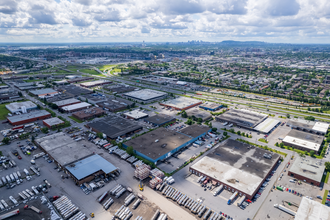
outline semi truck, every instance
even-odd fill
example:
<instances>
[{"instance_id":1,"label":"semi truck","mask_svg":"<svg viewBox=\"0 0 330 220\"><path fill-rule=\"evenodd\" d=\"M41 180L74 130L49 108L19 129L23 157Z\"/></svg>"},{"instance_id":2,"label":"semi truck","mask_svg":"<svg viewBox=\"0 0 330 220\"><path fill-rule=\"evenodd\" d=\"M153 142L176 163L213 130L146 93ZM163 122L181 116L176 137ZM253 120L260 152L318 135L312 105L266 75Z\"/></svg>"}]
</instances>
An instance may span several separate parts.
<instances>
[{"instance_id":1,"label":"semi truck","mask_svg":"<svg viewBox=\"0 0 330 220\"><path fill-rule=\"evenodd\" d=\"M295 216L296 214L296 212L292 211L294 210L288 209L288 208L278 204L274 204L274 207L279 209L291 215Z\"/></svg>"},{"instance_id":2,"label":"semi truck","mask_svg":"<svg viewBox=\"0 0 330 220\"><path fill-rule=\"evenodd\" d=\"M27 204L26 206L25 204L24 209L28 209L29 208L39 214L42 214L42 211L37 208L33 206L30 206L30 208Z\"/></svg>"},{"instance_id":3,"label":"semi truck","mask_svg":"<svg viewBox=\"0 0 330 220\"><path fill-rule=\"evenodd\" d=\"M227 203L229 206L234 199L235 199L238 194L238 193L236 190L231 197L229 199Z\"/></svg>"},{"instance_id":4,"label":"semi truck","mask_svg":"<svg viewBox=\"0 0 330 220\"><path fill-rule=\"evenodd\" d=\"M19 209L15 209L17 210L14 210L10 212L0 215L0 220L3 220L19 214Z\"/></svg>"},{"instance_id":5,"label":"semi truck","mask_svg":"<svg viewBox=\"0 0 330 220\"><path fill-rule=\"evenodd\" d=\"M244 194L237 202L237 205L238 207L242 205L243 202L245 201L246 197Z\"/></svg>"},{"instance_id":6,"label":"semi truck","mask_svg":"<svg viewBox=\"0 0 330 220\"><path fill-rule=\"evenodd\" d=\"M221 184L219 188L215 191L213 195L216 196L218 195L223 188L223 184Z\"/></svg>"}]
</instances>

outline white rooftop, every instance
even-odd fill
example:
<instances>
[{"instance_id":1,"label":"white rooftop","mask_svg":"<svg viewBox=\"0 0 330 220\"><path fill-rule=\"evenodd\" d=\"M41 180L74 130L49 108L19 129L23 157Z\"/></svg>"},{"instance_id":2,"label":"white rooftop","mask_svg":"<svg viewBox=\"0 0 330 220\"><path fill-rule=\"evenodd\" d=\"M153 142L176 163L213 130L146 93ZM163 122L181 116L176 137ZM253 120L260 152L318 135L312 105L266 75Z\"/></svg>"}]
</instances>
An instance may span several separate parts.
<instances>
[{"instance_id":1,"label":"white rooftop","mask_svg":"<svg viewBox=\"0 0 330 220\"><path fill-rule=\"evenodd\" d=\"M300 203L299 208L295 216L295 220L329 220L330 218L330 208L324 205L319 202L312 200L308 199L305 197L304 196Z\"/></svg>"},{"instance_id":2,"label":"white rooftop","mask_svg":"<svg viewBox=\"0 0 330 220\"><path fill-rule=\"evenodd\" d=\"M131 117L135 119L144 118L142 117L146 117L149 115L137 109L126 113L123 114L126 116Z\"/></svg>"},{"instance_id":3,"label":"white rooftop","mask_svg":"<svg viewBox=\"0 0 330 220\"><path fill-rule=\"evenodd\" d=\"M314 126L313 125L313 130L319 131L323 133L327 133L328 127L329 129L329 124L326 123L316 122Z\"/></svg>"},{"instance_id":4,"label":"white rooftop","mask_svg":"<svg viewBox=\"0 0 330 220\"><path fill-rule=\"evenodd\" d=\"M306 140L300 139L296 137L288 136L286 136L283 140L283 142L287 142L304 148L312 150L316 152L320 150L321 144L315 143L316 142L311 142Z\"/></svg>"},{"instance_id":5,"label":"white rooftop","mask_svg":"<svg viewBox=\"0 0 330 220\"><path fill-rule=\"evenodd\" d=\"M252 174L224 163L220 161L210 157L206 156L192 166L192 168L202 173L207 173L211 177L226 184L247 194L248 195L252 195L258 187L263 180L261 177ZM238 180L233 183L226 180Z\"/></svg>"},{"instance_id":6,"label":"white rooftop","mask_svg":"<svg viewBox=\"0 0 330 220\"><path fill-rule=\"evenodd\" d=\"M255 127L254 129L263 133L269 133L276 125L280 123L280 121L272 118L267 118L267 119Z\"/></svg>"},{"instance_id":7,"label":"white rooftop","mask_svg":"<svg viewBox=\"0 0 330 220\"><path fill-rule=\"evenodd\" d=\"M181 97L175 98L177 99L169 100L161 103L168 106L179 108L182 109L202 102L203 101L191 98L184 97L180 96Z\"/></svg>"},{"instance_id":8,"label":"white rooftop","mask_svg":"<svg viewBox=\"0 0 330 220\"><path fill-rule=\"evenodd\" d=\"M86 107L90 107L91 105L91 104L84 102L79 103L75 104L62 107L63 110L66 111L71 111L77 109L78 109Z\"/></svg>"},{"instance_id":9,"label":"white rooftop","mask_svg":"<svg viewBox=\"0 0 330 220\"><path fill-rule=\"evenodd\" d=\"M6 106L7 109L12 113L19 112L17 111L22 111L22 107L24 107L28 110L32 109L37 108L37 105L31 101L27 101L23 102L14 102L7 105Z\"/></svg>"},{"instance_id":10,"label":"white rooftop","mask_svg":"<svg viewBox=\"0 0 330 220\"><path fill-rule=\"evenodd\" d=\"M125 95L134 98L146 101L151 99L163 97L163 96L167 95L167 93L155 90L147 89L141 89L143 90L134 91L126 93L123 94Z\"/></svg>"},{"instance_id":11,"label":"white rooftop","mask_svg":"<svg viewBox=\"0 0 330 220\"><path fill-rule=\"evenodd\" d=\"M53 102L53 104L56 104L58 106L68 105L68 104L80 102L81 101L75 98L69 98L71 99L67 99Z\"/></svg>"},{"instance_id":12,"label":"white rooftop","mask_svg":"<svg viewBox=\"0 0 330 220\"><path fill-rule=\"evenodd\" d=\"M59 124L64 123L64 121L56 117L52 118L51 118L43 120L43 122L44 122L51 126Z\"/></svg>"}]
</instances>

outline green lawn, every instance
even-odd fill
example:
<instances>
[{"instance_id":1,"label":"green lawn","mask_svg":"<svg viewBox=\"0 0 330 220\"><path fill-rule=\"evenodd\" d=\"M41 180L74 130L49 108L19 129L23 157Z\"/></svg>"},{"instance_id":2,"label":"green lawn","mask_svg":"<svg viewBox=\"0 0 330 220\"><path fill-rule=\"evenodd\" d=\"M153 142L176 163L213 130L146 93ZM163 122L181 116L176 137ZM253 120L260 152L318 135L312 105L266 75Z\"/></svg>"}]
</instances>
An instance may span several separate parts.
<instances>
[{"instance_id":1,"label":"green lawn","mask_svg":"<svg viewBox=\"0 0 330 220\"><path fill-rule=\"evenodd\" d=\"M120 69L115 68L111 70L110 73L112 74L116 72L121 72L121 69Z\"/></svg>"},{"instance_id":2,"label":"green lawn","mask_svg":"<svg viewBox=\"0 0 330 220\"><path fill-rule=\"evenodd\" d=\"M328 192L330 190L325 190L324 195L322 199L322 204L325 204L327 198Z\"/></svg>"},{"instance_id":3,"label":"green lawn","mask_svg":"<svg viewBox=\"0 0 330 220\"><path fill-rule=\"evenodd\" d=\"M330 172L326 172L328 173L325 175L324 174L321 181L325 183L328 183L329 176Z\"/></svg>"},{"instance_id":4,"label":"green lawn","mask_svg":"<svg viewBox=\"0 0 330 220\"><path fill-rule=\"evenodd\" d=\"M103 76L103 74L101 74L98 72L94 70L88 69L80 69L79 71L81 72L90 74L99 76Z\"/></svg>"},{"instance_id":5,"label":"green lawn","mask_svg":"<svg viewBox=\"0 0 330 220\"><path fill-rule=\"evenodd\" d=\"M0 104L0 120L5 120L8 115L8 113L10 113L9 109L8 111L7 108L6 109L5 105L9 104L7 103L3 104Z\"/></svg>"},{"instance_id":6,"label":"green lawn","mask_svg":"<svg viewBox=\"0 0 330 220\"><path fill-rule=\"evenodd\" d=\"M80 123L84 122L72 116L67 116L70 118L75 121L79 123Z\"/></svg>"},{"instance_id":7,"label":"green lawn","mask_svg":"<svg viewBox=\"0 0 330 220\"><path fill-rule=\"evenodd\" d=\"M265 143L268 143L268 141L262 138L261 137L258 141Z\"/></svg>"},{"instance_id":8,"label":"green lawn","mask_svg":"<svg viewBox=\"0 0 330 220\"><path fill-rule=\"evenodd\" d=\"M107 69L111 68L115 66L115 64L111 64L107 65L100 66L96 67L98 68L102 71L106 70Z\"/></svg>"}]
</instances>

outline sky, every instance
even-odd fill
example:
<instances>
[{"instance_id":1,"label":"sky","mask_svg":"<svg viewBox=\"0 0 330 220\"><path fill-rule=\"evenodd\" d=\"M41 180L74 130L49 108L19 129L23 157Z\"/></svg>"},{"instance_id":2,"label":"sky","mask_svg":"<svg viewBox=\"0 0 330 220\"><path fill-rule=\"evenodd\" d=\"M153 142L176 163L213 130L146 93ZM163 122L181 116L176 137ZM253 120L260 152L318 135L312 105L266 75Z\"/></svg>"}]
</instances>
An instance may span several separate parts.
<instances>
[{"instance_id":1,"label":"sky","mask_svg":"<svg viewBox=\"0 0 330 220\"><path fill-rule=\"evenodd\" d=\"M83 42L143 42L186 42L190 40L200 40L214 42L226 40L253 41L261 41L277 43L330 43L330 0L36 0L0 0L0 42L32 42L36 43Z\"/></svg>"}]
</instances>

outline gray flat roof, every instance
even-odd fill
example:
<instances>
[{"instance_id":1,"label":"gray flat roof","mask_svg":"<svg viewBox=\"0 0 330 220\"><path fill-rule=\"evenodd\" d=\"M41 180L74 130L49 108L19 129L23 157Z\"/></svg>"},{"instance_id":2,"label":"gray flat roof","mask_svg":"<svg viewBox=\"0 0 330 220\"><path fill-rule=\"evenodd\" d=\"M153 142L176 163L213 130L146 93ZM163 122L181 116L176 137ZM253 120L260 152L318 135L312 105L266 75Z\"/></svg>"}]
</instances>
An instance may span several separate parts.
<instances>
[{"instance_id":1,"label":"gray flat roof","mask_svg":"<svg viewBox=\"0 0 330 220\"><path fill-rule=\"evenodd\" d=\"M48 111L44 110L35 110L37 111L32 111L28 113L22 114L20 115L8 116L7 119L10 120L11 123L14 123L29 119L34 118L42 117L43 116L50 115L50 113Z\"/></svg>"},{"instance_id":2,"label":"gray flat roof","mask_svg":"<svg viewBox=\"0 0 330 220\"><path fill-rule=\"evenodd\" d=\"M199 106L199 107L203 107L213 109L220 107L218 106L223 106L221 104L208 102L209 103L204 103Z\"/></svg>"},{"instance_id":3,"label":"gray flat roof","mask_svg":"<svg viewBox=\"0 0 330 220\"><path fill-rule=\"evenodd\" d=\"M143 128L142 126L137 124L130 120L126 119L123 118L116 115L110 115L110 116L103 118L101 118L103 119L96 122L89 123L88 126L93 128L105 134L112 139L114 139L118 137L119 136L125 135L129 133Z\"/></svg>"},{"instance_id":4,"label":"gray flat roof","mask_svg":"<svg viewBox=\"0 0 330 220\"><path fill-rule=\"evenodd\" d=\"M329 129L329 124L327 123L321 122L317 122L305 120L299 119L292 119L287 122L287 125L296 128L300 128L310 130L312 130L316 132L327 133L328 127Z\"/></svg>"},{"instance_id":5,"label":"gray flat roof","mask_svg":"<svg viewBox=\"0 0 330 220\"><path fill-rule=\"evenodd\" d=\"M32 108L37 108L37 105L31 101L26 101L24 102L14 102L7 105L6 106L6 107L9 111L13 113L18 111L22 111L22 107L26 107L27 110L34 109Z\"/></svg>"},{"instance_id":6,"label":"gray flat roof","mask_svg":"<svg viewBox=\"0 0 330 220\"><path fill-rule=\"evenodd\" d=\"M295 216L295 220L329 220L330 218L330 208L317 201L312 200L305 197L303 197L299 205L299 207Z\"/></svg>"},{"instance_id":7,"label":"gray flat roof","mask_svg":"<svg viewBox=\"0 0 330 220\"><path fill-rule=\"evenodd\" d=\"M64 123L64 121L56 117L52 118L51 118L43 120L43 122L44 122L51 126L57 125L63 123Z\"/></svg>"},{"instance_id":8,"label":"gray flat roof","mask_svg":"<svg viewBox=\"0 0 330 220\"><path fill-rule=\"evenodd\" d=\"M179 96L181 97L179 97L175 99L169 100L161 103L168 106L175 107L181 109L186 108L190 106L194 105L198 103L202 103L202 101L200 100Z\"/></svg>"},{"instance_id":9,"label":"gray flat roof","mask_svg":"<svg viewBox=\"0 0 330 220\"><path fill-rule=\"evenodd\" d=\"M77 103L81 101L75 98L69 98L71 99L67 99L53 102L53 104L56 104L58 106L68 105L73 103Z\"/></svg>"},{"instance_id":10,"label":"gray flat roof","mask_svg":"<svg viewBox=\"0 0 330 220\"><path fill-rule=\"evenodd\" d=\"M34 90L33 90L29 92L35 95L37 95L48 94L58 92L50 88L44 88L46 89Z\"/></svg>"},{"instance_id":11,"label":"gray flat roof","mask_svg":"<svg viewBox=\"0 0 330 220\"><path fill-rule=\"evenodd\" d=\"M106 174L112 173L112 172L116 170L116 167L112 164L99 155L96 154L76 162L70 165L66 166L66 169L78 180L84 179L84 178L89 176L101 170Z\"/></svg>"},{"instance_id":12,"label":"gray flat roof","mask_svg":"<svg viewBox=\"0 0 330 220\"><path fill-rule=\"evenodd\" d=\"M187 115L190 116L195 116L197 118L202 118L203 122L204 121L208 119L212 118L212 115L208 112L204 110L205 111L201 110L197 109L199 108L194 108L186 110Z\"/></svg>"},{"instance_id":13,"label":"gray flat roof","mask_svg":"<svg viewBox=\"0 0 330 220\"><path fill-rule=\"evenodd\" d=\"M181 130L180 129L180 134L181 133L185 134L194 138L198 137L203 134L211 130L212 129L207 126L203 125L192 124L194 125L191 125Z\"/></svg>"},{"instance_id":14,"label":"gray flat roof","mask_svg":"<svg viewBox=\"0 0 330 220\"><path fill-rule=\"evenodd\" d=\"M269 133L274 127L280 123L280 121L272 118L268 118L262 122L255 127L254 129L263 133Z\"/></svg>"},{"instance_id":15,"label":"gray flat roof","mask_svg":"<svg viewBox=\"0 0 330 220\"><path fill-rule=\"evenodd\" d=\"M123 143L127 146L132 146L134 150L135 150L154 160L166 154L175 149L188 142L191 138L186 135L161 127L138 137Z\"/></svg>"},{"instance_id":16,"label":"gray flat roof","mask_svg":"<svg viewBox=\"0 0 330 220\"><path fill-rule=\"evenodd\" d=\"M80 102L80 103L69 105L63 107L61 108L65 111L70 111L82 108L87 108L91 106L92 106L92 105L86 102Z\"/></svg>"},{"instance_id":17,"label":"gray flat roof","mask_svg":"<svg viewBox=\"0 0 330 220\"><path fill-rule=\"evenodd\" d=\"M322 177L325 169L325 166L323 162L319 161L316 162L312 160L300 157L296 157L296 158L291 167L289 171L291 172L307 178L313 180L317 182L321 182Z\"/></svg>"},{"instance_id":18,"label":"gray flat roof","mask_svg":"<svg viewBox=\"0 0 330 220\"><path fill-rule=\"evenodd\" d=\"M239 125L240 126L249 128L253 128L261 122L266 118L269 117L265 114L264 114L256 112L243 109L230 109L230 110L216 117L218 118L218 119Z\"/></svg>"},{"instance_id":19,"label":"gray flat roof","mask_svg":"<svg viewBox=\"0 0 330 220\"><path fill-rule=\"evenodd\" d=\"M138 109L131 111L123 114L123 115L134 118L134 119L138 119L146 117L148 117L148 114L145 113Z\"/></svg>"},{"instance_id":20,"label":"gray flat roof","mask_svg":"<svg viewBox=\"0 0 330 220\"><path fill-rule=\"evenodd\" d=\"M156 115L148 117L149 118L144 119L145 121L158 125L166 123L171 121L175 119L174 117L168 115L162 114L156 114Z\"/></svg>"},{"instance_id":21,"label":"gray flat roof","mask_svg":"<svg viewBox=\"0 0 330 220\"><path fill-rule=\"evenodd\" d=\"M300 131L298 130L292 129L283 140L283 142L287 142L292 144L301 146L302 147L307 148L311 150L318 151L323 141L324 137L319 135L314 134L307 132Z\"/></svg>"},{"instance_id":22,"label":"gray flat roof","mask_svg":"<svg viewBox=\"0 0 330 220\"><path fill-rule=\"evenodd\" d=\"M151 99L159 98L164 96L168 94L167 93L158 91L157 90L145 89L141 89L143 90L134 91L126 93L124 93L124 95L129 97L145 101L147 101Z\"/></svg>"},{"instance_id":23,"label":"gray flat roof","mask_svg":"<svg viewBox=\"0 0 330 220\"><path fill-rule=\"evenodd\" d=\"M77 96L85 94L89 94L93 92L93 91L86 88L84 88L77 86L73 84L71 84L69 85L59 86L58 89L60 91L65 91L65 93L70 93L75 96Z\"/></svg>"},{"instance_id":24,"label":"gray flat roof","mask_svg":"<svg viewBox=\"0 0 330 220\"><path fill-rule=\"evenodd\" d=\"M107 80L95 80L97 81L93 81L80 83L81 86L85 86L90 87L97 86L101 84L106 84L104 83L108 84L112 83L111 82Z\"/></svg>"},{"instance_id":25,"label":"gray flat roof","mask_svg":"<svg viewBox=\"0 0 330 220\"><path fill-rule=\"evenodd\" d=\"M192 166L190 167L211 177L247 194L247 195L251 195L256 191L260 184L267 176L269 172L278 160L280 156L277 154L243 143L230 139L228 139ZM271 159L263 158L264 153L273 155Z\"/></svg>"},{"instance_id":26,"label":"gray flat roof","mask_svg":"<svg viewBox=\"0 0 330 220\"><path fill-rule=\"evenodd\" d=\"M36 143L42 148L62 166L65 166L94 154L88 149L92 149L94 147L92 143L84 140L77 142L64 133L62 132L36 139Z\"/></svg>"}]
</instances>

